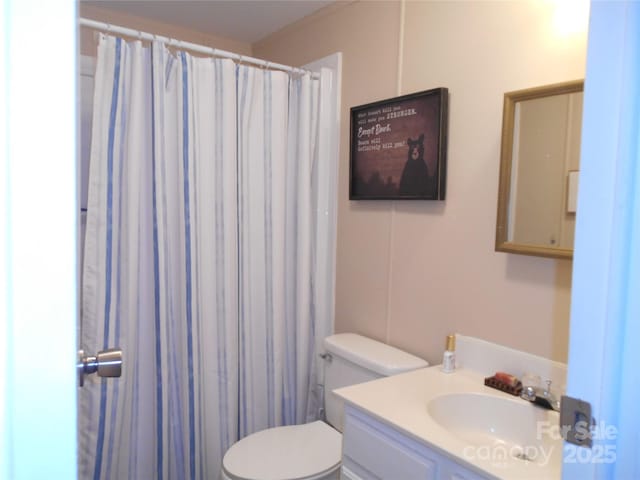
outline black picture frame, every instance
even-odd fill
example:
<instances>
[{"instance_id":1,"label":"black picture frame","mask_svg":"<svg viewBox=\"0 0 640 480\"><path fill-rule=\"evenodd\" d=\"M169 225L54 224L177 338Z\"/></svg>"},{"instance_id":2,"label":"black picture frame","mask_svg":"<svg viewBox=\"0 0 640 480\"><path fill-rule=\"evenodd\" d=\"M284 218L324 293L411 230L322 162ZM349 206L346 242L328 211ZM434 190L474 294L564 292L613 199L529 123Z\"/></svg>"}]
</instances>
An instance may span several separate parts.
<instances>
[{"instance_id":1,"label":"black picture frame","mask_svg":"<svg viewBox=\"0 0 640 480\"><path fill-rule=\"evenodd\" d=\"M350 108L350 177L349 200L445 200L448 124L448 88L441 87Z\"/></svg>"}]
</instances>

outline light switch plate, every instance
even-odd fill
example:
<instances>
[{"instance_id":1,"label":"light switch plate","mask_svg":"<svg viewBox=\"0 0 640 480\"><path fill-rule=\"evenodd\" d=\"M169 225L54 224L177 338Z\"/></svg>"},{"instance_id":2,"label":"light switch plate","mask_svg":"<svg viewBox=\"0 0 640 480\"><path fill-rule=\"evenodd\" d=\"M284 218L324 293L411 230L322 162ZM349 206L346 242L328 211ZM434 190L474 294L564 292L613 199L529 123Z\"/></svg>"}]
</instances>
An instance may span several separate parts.
<instances>
[{"instance_id":1,"label":"light switch plate","mask_svg":"<svg viewBox=\"0 0 640 480\"><path fill-rule=\"evenodd\" d=\"M587 448L592 448L592 432L591 428L594 423L591 413L591 407L590 403L582 400L567 396L562 396L561 400L560 415L560 423L561 431L565 440L570 443Z\"/></svg>"},{"instance_id":2,"label":"light switch plate","mask_svg":"<svg viewBox=\"0 0 640 480\"><path fill-rule=\"evenodd\" d=\"M568 171L567 196L567 213L576 213L577 209L578 188L579 184L579 171Z\"/></svg>"}]
</instances>

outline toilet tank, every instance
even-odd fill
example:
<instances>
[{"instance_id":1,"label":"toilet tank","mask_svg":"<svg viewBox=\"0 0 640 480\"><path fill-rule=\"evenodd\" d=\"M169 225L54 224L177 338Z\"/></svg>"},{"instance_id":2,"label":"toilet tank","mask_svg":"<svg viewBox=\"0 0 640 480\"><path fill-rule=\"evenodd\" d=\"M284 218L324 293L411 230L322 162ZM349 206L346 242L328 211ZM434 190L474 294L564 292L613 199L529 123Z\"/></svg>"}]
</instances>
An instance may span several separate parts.
<instances>
[{"instance_id":1,"label":"toilet tank","mask_svg":"<svg viewBox=\"0 0 640 480\"><path fill-rule=\"evenodd\" d=\"M352 385L421 368L427 367L428 363L420 358L388 345L357 334L349 333L331 335L324 340L325 353L330 354L325 358L324 367L324 396L326 417L328 422L338 430L342 432L344 401L334 394L332 390Z\"/></svg>"}]
</instances>

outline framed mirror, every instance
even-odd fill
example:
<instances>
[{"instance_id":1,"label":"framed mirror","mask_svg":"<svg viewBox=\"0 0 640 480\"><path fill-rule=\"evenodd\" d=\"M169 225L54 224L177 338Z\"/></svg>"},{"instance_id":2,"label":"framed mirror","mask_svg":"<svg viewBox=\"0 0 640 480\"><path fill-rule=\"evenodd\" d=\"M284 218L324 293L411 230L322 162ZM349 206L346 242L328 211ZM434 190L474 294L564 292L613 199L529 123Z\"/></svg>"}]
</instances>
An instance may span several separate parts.
<instances>
[{"instance_id":1,"label":"framed mirror","mask_svg":"<svg viewBox=\"0 0 640 480\"><path fill-rule=\"evenodd\" d=\"M504 95L503 121L495 251L559 258L572 258L577 197L582 115L583 80L562 83L510 92Z\"/></svg>"}]
</instances>

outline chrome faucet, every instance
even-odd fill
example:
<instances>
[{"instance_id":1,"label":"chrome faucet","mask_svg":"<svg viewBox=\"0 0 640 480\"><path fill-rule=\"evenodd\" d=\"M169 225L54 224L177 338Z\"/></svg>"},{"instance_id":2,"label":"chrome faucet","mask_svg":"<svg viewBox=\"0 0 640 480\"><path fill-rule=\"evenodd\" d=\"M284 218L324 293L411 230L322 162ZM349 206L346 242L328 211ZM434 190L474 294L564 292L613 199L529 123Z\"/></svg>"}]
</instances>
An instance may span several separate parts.
<instances>
[{"instance_id":1,"label":"chrome faucet","mask_svg":"<svg viewBox=\"0 0 640 480\"><path fill-rule=\"evenodd\" d=\"M547 379L546 384L546 388L531 386L526 386L521 393L521 398L533 403L543 408L556 411L560 411L560 400L552 393L550 388L552 381Z\"/></svg>"}]
</instances>

